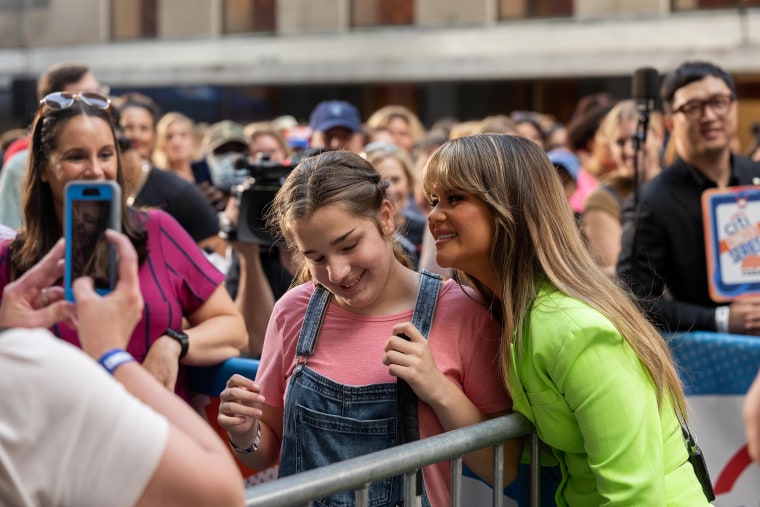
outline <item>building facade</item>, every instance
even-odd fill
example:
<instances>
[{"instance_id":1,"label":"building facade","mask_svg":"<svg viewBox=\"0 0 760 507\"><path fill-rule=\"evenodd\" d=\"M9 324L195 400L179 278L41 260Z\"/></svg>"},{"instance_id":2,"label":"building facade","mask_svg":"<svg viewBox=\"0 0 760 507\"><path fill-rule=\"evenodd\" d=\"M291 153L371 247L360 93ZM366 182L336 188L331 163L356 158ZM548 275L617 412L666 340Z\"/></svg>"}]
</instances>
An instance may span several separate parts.
<instances>
[{"instance_id":1,"label":"building facade","mask_svg":"<svg viewBox=\"0 0 760 507\"><path fill-rule=\"evenodd\" d=\"M525 108L553 114L565 122L579 96L603 90L624 98L630 93L630 76L637 67L652 66L664 73L686 59L710 59L733 73L740 89L743 144L752 125L760 116L760 0L47 0L0 0L0 119L7 125L19 117L18 96L51 63L74 60L88 63L101 81L118 90L140 89L157 99L165 109L184 109L205 122L228 116L247 122L290 112L304 120L313 105L322 98L344 98L357 104L364 114L393 101L414 108L428 125L443 115L466 119Z\"/></svg>"}]
</instances>

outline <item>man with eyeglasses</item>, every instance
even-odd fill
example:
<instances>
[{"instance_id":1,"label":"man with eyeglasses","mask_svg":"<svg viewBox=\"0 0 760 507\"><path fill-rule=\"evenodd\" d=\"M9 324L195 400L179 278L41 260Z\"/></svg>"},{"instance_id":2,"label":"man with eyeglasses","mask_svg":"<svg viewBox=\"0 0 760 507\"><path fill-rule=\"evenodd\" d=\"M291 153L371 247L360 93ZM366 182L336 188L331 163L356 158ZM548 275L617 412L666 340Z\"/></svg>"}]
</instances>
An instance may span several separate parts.
<instances>
[{"instance_id":1,"label":"man with eyeglasses","mask_svg":"<svg viewBox=\"0 0 760 507\"><path fill-rule=\"evenodd\" d=\"M28 137L24 137L16 143L25 143L24 147L9 159L7 163L0 172L0 223L14 229L20 228L22 224L21 198L22 194L22 179L26 169ZM48 68L40 77L37 88L37 95L40 100L53 92L64 91L95 92L108 96L109 89L101 85L87 66L81 63L64 62L55 64Z\"/></svg>"},{"instance_id":2,"label":"man with eyeglasses","mask_svg":"<svg viewBox=\"0 0 760 507\"><path fill-rule=\"evenodd\" d=\"M622 248L616 272L629 286L650 318L664 331L700 330L760 335L760 319L752 320L760 315L760 298L737 301L721 307L710 298L708 287L707 264L701 202L702 193L708 189L760 183L760 164L732 152L731 144L737 130L737 102L734 81L726 71L708 62L694 61L684 63L666 77L661 87L661 96L666 115L665 124L670 133L677 157L674 163L640 190L638 210L631 199L624 208Z\"/></svg>"}]
</instances>

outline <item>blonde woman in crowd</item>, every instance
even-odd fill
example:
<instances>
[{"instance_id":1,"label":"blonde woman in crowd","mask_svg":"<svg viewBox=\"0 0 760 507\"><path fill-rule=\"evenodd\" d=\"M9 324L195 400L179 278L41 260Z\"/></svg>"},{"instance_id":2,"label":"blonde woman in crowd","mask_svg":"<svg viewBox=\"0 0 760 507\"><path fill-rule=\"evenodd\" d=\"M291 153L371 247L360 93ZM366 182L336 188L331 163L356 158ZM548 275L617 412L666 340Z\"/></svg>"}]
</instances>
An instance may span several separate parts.
<instances>
[{"instance_id":1,"label":"blonde woman in crowd","mask_svg":"<svg viewBox=\"0 0 760 507\"><path fill-rule=\"evenodd\" d=\"M249 140L249 151L251 156L254 161L265 159L275 162L281 163L289 159L292 153L286 141L280 132L272 127L270 123L266 122L257 122L246 125L245 132Z\"/></svg>"},{"instance_id":2,"label":"blonde woman in crowd","mask_svg":"<svg viewBox=\"0 0 760 507\"><path fill-rule=\"evenodd\" d=\"M645 146L640 147L638 165L635 159L635 138L638 126L638 112L634 100L626 100L615 105L606 116L599 128L599 136L607 141L611 155L617 167L601 179L599 187L587 197L581 222L582 230L592 254L608 274L614 275L618 257L621 249L622 225L622 204L632 193L636 187L635 170L639 170L638 179L638 186L660 173L660 155L664 141L664 127L661 114L655 112L650 115L649 126Z\"/></svg>"},{"instance_id":3,"label":"blonde woman in crowd","mask_svg":"<svg viewBox=\"0 0 760 507\"><path fill-rule=\"evenodd\" d=\"M395 144L401 147L410 153L415 144L422 138L425 132L424 128L417 115L407 108L399 105L389 105L379 109L373 113L367 121L366 124L369 129L386 129L390 134Z\"/></svg>"},{"instance_id":4,"label":"blonde woman in crowd","mask_svg":"<svg viewBox=\"0 0 760 507\"><path fill-rule=\"evenodd\" d=\"M199 158L199 145L194 123L190 118L179 112L169 112L162 116L156 126L156 145L152 155L153 164L158 168L170 170L187 181L195 183L196 179L192 169L192 163Z\"/></svg>"}]
</instances>

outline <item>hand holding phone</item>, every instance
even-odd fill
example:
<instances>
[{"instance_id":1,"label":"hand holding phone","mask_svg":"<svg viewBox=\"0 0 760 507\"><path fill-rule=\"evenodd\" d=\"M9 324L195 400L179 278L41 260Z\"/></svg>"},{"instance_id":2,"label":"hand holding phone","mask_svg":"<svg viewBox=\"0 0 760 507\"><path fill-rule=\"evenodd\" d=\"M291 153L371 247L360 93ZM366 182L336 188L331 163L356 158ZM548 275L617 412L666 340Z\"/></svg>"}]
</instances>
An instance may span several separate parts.
<instances>
[{"instance_id":1,"label":"hand holding phone","mask_svg":"<svg viewBox=\"0 0 760 507\"><path fill-rule=\"evenodd\" d=\"M71 286L74 280L82 276L93 277L96 293L103 295L114 289L118 272L115 249L106 239L105 232L108 228L120 231L121 217L121 190L118 184L112 181L80 181L69 182L65 188L65 259L64 288L65 298L69 301L75 301Z\"/></svg>"}]
</instances>

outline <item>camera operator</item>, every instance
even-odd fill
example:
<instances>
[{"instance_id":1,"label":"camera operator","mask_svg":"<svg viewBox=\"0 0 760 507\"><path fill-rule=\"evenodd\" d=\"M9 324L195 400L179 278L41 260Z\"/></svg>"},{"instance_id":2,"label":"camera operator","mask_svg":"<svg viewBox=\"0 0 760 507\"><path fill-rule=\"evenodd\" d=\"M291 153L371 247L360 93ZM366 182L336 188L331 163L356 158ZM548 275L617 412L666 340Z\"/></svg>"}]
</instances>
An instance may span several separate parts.
<instances>
[{"instance_id":1,"label":"camera operator","mask_svg":"<svg viewBox=\"0 0 760 507\"><path fill-rule=\"evenodd\" d=\"M240 182L238 178L238 171L235 164L238 160L248 157L249 153L248 139L241 124L232 121L225 120L209 125L202 142L202 149L205 159L192 164L192 169L197 182L214 208L219 212L223 210L229 197L232 186Z\"/></svg>"},{"instance_id":2,"label":"camera operator","mask_svg":"<svg viewBox=\"0 0 760 507\"><path fill-rule=\"evenodd\" d=\"M230 265L225 281L225 286L244 317L249 335L248 355L256 358L260 356L267 324L274 303L289 287L294 273L290 253L285 247L274 245L259 223L261 216L239 220L241 199L251 199L258 202L244 204L247 214L260 215L267 199L267 191L260 187L279 188L279 178L266 176L269 169L276 174L286 175L291 165L285 157L289 154L286 144L275 131L260 128L250 132L250 150L254 155L250 158L237 158L234 170L243 172L254 178L241 185L235 185L224 211L220 216L220 235L226 239L231 248ZM250 186L253 191L245 193ZM238 226L244 230L239 233ZM257 234L255 239L250 234ZM248 204L253 207L248 210Z\"/></svg>"},{"instance_id":3,"label":"camera operator","mask_svg":"<svg viewBox=\"0 0 760 507\"><path fill-rule=\"evenodd\" d=\"M279 248L273 247L273 253L268 246L262 249L258 243L237 241L236 236L228 233L226 238L231 249L231 263L224 282L227 289L244 319L248 336L248 346L243 355L254 358L260 357L267 325L275 301L275 297L271 283L265 272L272 271L273 266L274 254L278 254ZM239 209L237 195L233 195L229 199L221 220L234 228L237 224ZM280 272L288 273L279 265ZM224 236L224 223L220 235Z\"/></svg>"}]
</instances>

